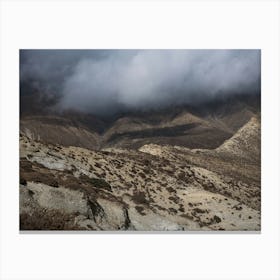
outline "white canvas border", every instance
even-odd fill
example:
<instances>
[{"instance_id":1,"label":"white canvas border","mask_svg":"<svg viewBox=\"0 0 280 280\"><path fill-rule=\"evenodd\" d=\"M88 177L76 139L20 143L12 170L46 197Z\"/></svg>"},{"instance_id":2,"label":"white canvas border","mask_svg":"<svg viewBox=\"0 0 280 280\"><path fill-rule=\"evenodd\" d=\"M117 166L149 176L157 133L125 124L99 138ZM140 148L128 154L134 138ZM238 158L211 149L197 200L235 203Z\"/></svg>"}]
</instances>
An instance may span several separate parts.
<instances>
[{"instance_id":1,"label":"white canvas border","mask_svg":"<svg viewBox=\"0 0 280 280\"><path fill-rule=\"evenodd\" d=\"M1 219L1 265L0 270L2 279L247 279L279 279L279 247L280 228L279 173L279 76L279 1L144 1L140 2L94 1L11 1L1 1L1 111L1 191L0 195ZM185 234L178 235L142 234L112 234L108 235L80 234L47 234L33 235L19 234L18 225L18 138L19 103L18 56L21 48L185 48L189 49L204 48L251 48L262 49L262 233L257 235L245 234Z\"/></svg>"}]
</instances>

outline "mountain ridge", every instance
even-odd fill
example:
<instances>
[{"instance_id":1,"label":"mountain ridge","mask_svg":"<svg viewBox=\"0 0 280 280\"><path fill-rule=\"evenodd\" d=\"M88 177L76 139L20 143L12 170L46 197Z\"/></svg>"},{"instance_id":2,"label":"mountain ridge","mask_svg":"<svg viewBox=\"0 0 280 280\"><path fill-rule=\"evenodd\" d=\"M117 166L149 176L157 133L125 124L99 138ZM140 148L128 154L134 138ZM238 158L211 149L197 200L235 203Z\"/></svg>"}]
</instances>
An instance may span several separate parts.
<instances>
[{"instance_id":1,"label":"mountain ridge","mask_svg":"<svg viewBox=\"0 0 280 280\"><path fill-rule=\"evenodd\" d=\"M74 112L70 112L60 115L30 115L22 116L20 124L20 132L36 139L47 143L79 146L91 149L100 149L106 147L123 147L136 149L148 143L180 145L191 148L218 148L225 140L229 138L252 117L258 117L260 109L257 102L250 99L250 103L238 100L231 100L229 105L227 102L213 105L213 109L197 108L186 106L181 106L168 110L166 109L149 111L138 113L129 113L117 116L111 119L104 119L92 115ZM230 105L231 111L226 110Z\"/></svg>"}]
</instances>

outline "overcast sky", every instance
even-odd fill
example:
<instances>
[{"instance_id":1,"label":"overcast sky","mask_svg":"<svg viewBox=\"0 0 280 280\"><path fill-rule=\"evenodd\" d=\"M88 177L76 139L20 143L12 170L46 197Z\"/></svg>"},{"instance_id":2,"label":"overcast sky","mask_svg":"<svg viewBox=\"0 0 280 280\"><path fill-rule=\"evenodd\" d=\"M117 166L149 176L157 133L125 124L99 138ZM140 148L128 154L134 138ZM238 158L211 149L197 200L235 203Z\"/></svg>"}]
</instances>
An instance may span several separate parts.
<instances>
[{"instance_id":1,"label":"overcast sky","mask_svg":"<svg viewBox=\"0 0 280 280\"><path fill-rule=\"evenodd\" d=\"M53 94L59 96L59 102L56 108L65 109L74 109L86 112L105 114L116 111L121 108L153 108L163 106L186 103L191 104L219 97L223 95L246 94L260 93L260 77L261 73L260 60L260 50L21 50L20 55L20 76L21 82L27 82L38 91L44 94Z\"/></svg>"}]
</instances>

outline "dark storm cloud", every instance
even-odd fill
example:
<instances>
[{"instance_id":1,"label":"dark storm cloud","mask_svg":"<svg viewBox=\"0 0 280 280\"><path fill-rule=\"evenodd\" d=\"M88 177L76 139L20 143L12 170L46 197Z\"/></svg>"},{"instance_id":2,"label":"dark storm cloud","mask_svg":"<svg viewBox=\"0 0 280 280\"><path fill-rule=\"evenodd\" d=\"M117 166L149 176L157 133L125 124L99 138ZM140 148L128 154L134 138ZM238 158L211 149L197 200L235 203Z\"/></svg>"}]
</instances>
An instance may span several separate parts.
<instances>
[{"instance_id":1,"label":"dark storm cloud","mask_svg":"<svg viewBox=\"0 0 280 280\"><path fill-rule=\"evenodd\" d=\"M98 113L110 113L122 108L155 108L172 104L193 103L228 95L260 92L260 50L254 50L88 50L39 50L21 51L21 81L30 81L46 93L52 91L60 96L58 107L64 109L75 109L87 112Z\"/></svg>"}]
</instances>

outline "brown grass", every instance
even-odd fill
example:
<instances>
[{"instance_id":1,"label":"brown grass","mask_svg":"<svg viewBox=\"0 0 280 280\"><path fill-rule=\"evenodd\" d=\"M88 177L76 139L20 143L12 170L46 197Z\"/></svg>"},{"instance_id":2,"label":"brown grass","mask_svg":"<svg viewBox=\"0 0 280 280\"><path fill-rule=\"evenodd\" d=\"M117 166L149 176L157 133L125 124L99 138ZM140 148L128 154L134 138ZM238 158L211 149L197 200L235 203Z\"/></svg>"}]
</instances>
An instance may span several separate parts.
<instances>
[{"instance_id":1,"label":"brown grass","mask_svg":"<svg viewBox=\"0 0 280 280\"><path fill-rule=\"evenodd\" d=\"M55 210L50 210L46 211L42 209L41 211L41 209L36 212L33 212L31 216L31 214L24 213L20 215L20 230L84 230L84 228L82 228L75 224L74 221L75 216L73 215L68 214Z\"/></svg>"}]
</instances>

